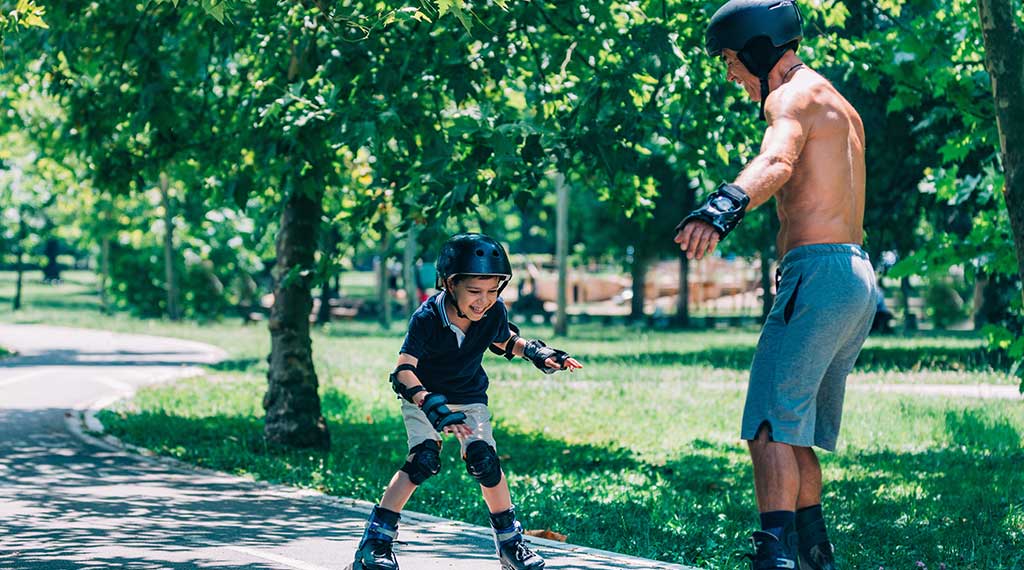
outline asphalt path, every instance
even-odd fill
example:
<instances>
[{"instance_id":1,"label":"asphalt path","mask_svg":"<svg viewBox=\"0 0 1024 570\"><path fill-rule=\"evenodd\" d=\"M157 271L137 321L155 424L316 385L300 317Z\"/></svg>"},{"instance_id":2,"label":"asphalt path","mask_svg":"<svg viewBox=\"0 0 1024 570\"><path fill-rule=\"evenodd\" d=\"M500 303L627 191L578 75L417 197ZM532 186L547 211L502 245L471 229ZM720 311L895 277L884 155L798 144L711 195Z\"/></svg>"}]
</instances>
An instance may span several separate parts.
<instances>
[{"instance_id":1,"label":"asphalt path","mask_svg":"<svg viewBox=\"0 0 1024 570\"><path fill-rule=\"evenodd\" d=\"M0 361L0 569L43 570L122 568L135 570L208 568L278 570L339 570L349 565L371 504L331 497L185 466L170 460L147 457L90 434L91 411L132 394L138 387L204 373L204 367L227 357L220 349L186 340L34 325L0 325L0 346L15 350L18 356ZM494 570L498 568L490 529L405 511L396 550L403 570ZM678 566L533 538L531 542L552 570L685 569Z\"/></svg>"}]
</instances>

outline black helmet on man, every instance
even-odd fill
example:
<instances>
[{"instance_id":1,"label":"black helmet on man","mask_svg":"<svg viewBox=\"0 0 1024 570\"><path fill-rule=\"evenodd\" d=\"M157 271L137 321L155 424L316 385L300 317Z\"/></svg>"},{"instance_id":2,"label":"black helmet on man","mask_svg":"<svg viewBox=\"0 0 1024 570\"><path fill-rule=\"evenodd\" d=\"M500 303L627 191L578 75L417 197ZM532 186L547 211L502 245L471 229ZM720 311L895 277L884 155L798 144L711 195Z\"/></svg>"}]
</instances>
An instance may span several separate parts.
<instances>
[{"instance_id":1,"label":"black helmet on man","mask_svg":"<svg viewBox=\"0 0 1024 570\"><path fill-rule=\"evenodd\" d=\"M768 74L787 50L796 48L802 37L802 19L796 4L791 0L730 0L715 12L706 31L705 45L709 56L719 56L724 48L737 51L737 57L750 73L758 77L761 84L761 118L764 118L764 105L769 91Z\"/></svg>"}]
</instances>

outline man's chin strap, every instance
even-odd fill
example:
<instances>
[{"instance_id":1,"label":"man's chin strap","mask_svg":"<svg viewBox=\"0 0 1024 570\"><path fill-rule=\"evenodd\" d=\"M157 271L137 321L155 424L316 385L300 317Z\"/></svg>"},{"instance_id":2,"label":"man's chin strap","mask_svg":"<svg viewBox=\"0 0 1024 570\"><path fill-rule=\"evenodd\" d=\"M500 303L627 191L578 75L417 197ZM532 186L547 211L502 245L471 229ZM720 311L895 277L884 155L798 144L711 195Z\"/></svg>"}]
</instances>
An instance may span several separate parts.
<instances>
[{"instance_id":1,"label":"man's chin strap","mask_svg":"<svg viewBox=\"0 0 1024 570\"><path fill-rule=\"evenodd\" d=\"M763 121L766 120L765 109L766 100L770 89L767 75L760 78L760 88L761 92L760 107L759 119Z\"/></svg>"}]
</instances>

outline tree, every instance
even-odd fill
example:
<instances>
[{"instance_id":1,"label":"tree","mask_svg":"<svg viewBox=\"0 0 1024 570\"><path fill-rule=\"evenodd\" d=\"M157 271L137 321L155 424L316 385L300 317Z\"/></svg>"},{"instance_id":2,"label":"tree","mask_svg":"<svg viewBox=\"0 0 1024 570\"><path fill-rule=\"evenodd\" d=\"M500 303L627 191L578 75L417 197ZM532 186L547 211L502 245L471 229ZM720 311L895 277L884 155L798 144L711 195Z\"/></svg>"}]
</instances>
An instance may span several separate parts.
<instances>
[{"instance_id":1,"label":"tree","mask_svg":"<svg viewBox=\"0 0 1024 570\"><path fill-rule=\"evenodd\" d=\"M1024 32L1022 28L1020 6L1015 9L1011 0L977 0L985 46L986 66L990 74L1005 178L1003 190L1015 244L1019 277L1024 283L1024 131L1021 127L1024 123L1024 66Z\"/></svg>"}]
</instances>

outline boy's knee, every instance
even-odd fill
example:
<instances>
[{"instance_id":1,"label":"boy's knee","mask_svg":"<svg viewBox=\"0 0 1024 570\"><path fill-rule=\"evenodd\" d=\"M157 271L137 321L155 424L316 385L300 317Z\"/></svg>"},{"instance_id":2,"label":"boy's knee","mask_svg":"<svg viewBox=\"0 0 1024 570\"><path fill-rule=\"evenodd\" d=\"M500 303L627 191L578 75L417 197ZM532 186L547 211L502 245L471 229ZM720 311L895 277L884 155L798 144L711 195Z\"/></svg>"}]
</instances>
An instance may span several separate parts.
<instances>
[{"instance_id":1,"label":"boy's knee","mask_svg":"<svg viewBox=\"0 0 1024 570\"><path fill-rule=\"evenodd\" d=\"M420 485L429 478L439 473L441 467L439 454L440 450L440 444L434 440L427 440L413 447L406 462L400 470L404 472L408 475L412 483L416 485Z\"/></svg>"},{"instance_id":2,"label":"boy's knee","mask_svg":"<svg viewBox=\"0 0 1024 570\"><path fill-rule=\"evenodd\" d=\"M494 448L484 441L478 440L469 444L466 449L465 461L468 473L472 476L483 486L489 488L497 486L500 482L502 474L500 466L500 461Z\"/></svg>"}]
</instances>

